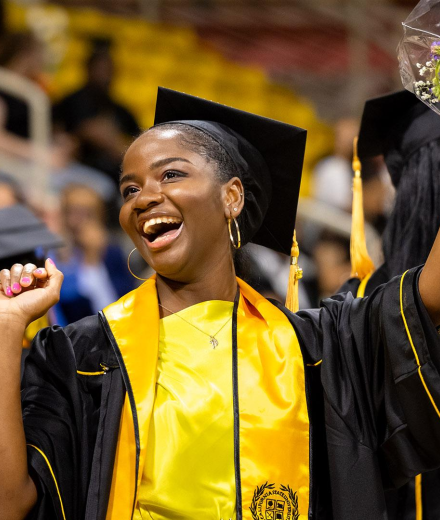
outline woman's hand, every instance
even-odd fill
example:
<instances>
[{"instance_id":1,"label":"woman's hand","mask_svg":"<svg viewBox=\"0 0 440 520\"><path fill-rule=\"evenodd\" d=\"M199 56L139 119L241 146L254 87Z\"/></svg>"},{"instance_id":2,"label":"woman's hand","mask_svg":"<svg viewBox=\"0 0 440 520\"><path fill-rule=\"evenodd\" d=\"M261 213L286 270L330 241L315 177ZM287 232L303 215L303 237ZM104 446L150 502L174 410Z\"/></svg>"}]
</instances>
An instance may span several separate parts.
<instances>
[{"instance_id":1,"label":"woman's hand","mask_svg":"<svg viewBox=\"0 0 440 520\"><path fill-rule=\"evenodd\" d=\"M25 327L35 320L47 313L50 308L59 301L60 291L63 279L63 275L56 267L52 259L46 259L45 268L38 268L33 264L16 264L9 270L5 269L0 272L0 322L9 325L13 323L19 326Z\"/></svg>"}]
</instances>

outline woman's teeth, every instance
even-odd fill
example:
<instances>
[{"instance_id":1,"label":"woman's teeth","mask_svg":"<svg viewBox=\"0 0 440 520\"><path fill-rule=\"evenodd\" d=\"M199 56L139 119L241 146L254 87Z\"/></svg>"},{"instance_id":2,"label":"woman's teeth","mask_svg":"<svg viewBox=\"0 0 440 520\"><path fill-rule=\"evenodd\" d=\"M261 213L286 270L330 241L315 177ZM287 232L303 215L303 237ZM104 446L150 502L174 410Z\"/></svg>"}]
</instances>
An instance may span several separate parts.
<instances>
[{"instance_id":1,"label":"woman's teeth","mask_svg":"<svg viewBox=\"0 0 440 520\"><path fill-rule=\"evenodd\" d=\"M155 227L162 224L179 224L183 221L181 219L174 217L159 217L150 219L143 224L143 232L148 235L149 234L153 234L158 230Z\"/></svg>"}]
</instances>

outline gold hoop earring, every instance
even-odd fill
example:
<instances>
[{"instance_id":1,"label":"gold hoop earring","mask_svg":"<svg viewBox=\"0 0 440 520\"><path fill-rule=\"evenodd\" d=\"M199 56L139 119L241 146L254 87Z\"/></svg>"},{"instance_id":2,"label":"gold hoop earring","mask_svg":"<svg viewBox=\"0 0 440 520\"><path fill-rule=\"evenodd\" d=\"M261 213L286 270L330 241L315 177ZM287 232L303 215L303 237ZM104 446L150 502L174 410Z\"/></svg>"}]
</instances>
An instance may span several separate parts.
<instances>
[{"instance_id":1,"label":"gold hoop earring","mask_svg":"<svg viewBox=\"0 0 440 520\"><path fill-rule=\"evenodd\" d=\"M132 253L138 249L136 248L135 248L129 253L127 261L127 266L130 273L133 277L141 281L145 281L149 279L147 279L141 278L134 274L131 269L130 266L130 260Z\"/></svg>"},{"instance_id":2,"label":"gold hoop earring","mask_svg":"<svg viewBox=\"0 0 440 520\"><path fill-rule=\"evenodd\" d=\"M228 223L228 227L230 239L232 244L235 249L240 249L241 245L241 236L239 226L236 218L232 216L232 219L230 218L227 219ZM237 238L237 245L235 242L232 231L231 221L235 221L234 222L236 228Z\"/></svg>"}]
</instances>

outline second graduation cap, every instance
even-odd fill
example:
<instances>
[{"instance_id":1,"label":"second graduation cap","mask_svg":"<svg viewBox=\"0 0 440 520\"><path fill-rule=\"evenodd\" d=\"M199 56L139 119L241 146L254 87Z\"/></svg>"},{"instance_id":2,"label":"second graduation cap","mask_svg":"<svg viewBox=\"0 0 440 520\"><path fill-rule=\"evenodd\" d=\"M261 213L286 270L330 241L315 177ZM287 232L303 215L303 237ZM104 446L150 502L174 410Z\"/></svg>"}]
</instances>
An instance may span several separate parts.
<instances>
[{"instance_id":1,"label":"second graduation cap","mask_svg":"<svg viewBox=\"0 0 440 520\"><path fill-rule=\"evenodd\" d=\"M50 231L44 223L39 219L26 207L20 204L17 204L12 206L0 209L0 260L17 257L30 253L39 248L47 250L60 247L64 244L61 238Z\"/></svg>"},{"instance_id":2,"label":"second graduation cap","mask_svg":"<svg viewBox=\"0 0 440 520\"><path fill-rule=\"evenodd\" d=\"M186 94L164 88L159 88L156 107L155 124L174 123L186 124L196 128L207 134L223 147L240 170L245 191L245 210L249 229L243 243L250 241L286 254L290 254L297 207L306 140L306 131L300 128Z\"/></svg>"},{"instance_id":3,"label":"second graduation cap","mask_svg":"<svg viewBox=\"0 0 440 520\"><path fill-rule=\"evenodd\" d=\"M440 138L440 117L414 95L408 91L404 90L369 100L365 103L359 134L359 156L361 160L379 155L383 155L394 185L398 185L403 166L412 154L431 141Z\"/></svg>"}]
</instances>

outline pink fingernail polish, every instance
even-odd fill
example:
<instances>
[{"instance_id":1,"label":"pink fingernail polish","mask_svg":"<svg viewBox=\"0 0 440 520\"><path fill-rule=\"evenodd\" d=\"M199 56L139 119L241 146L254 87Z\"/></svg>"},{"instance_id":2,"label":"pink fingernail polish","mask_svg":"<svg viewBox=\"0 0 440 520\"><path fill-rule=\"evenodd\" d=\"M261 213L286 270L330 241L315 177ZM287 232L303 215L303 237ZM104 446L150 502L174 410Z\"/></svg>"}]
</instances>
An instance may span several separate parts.
<instances>
[{"instance_id":1,"label":"pink fingernail polish","mask_svg":"<svg viewBox=\"0 0 440 520\"><path fill-rule=\"evenodd\" d=\"M43 270L41 269L37 269L33 272L36 274L42 274L43 272Z\"/></svg>"},{"instance_id":2,"label":"pink fingernail polish","mask_svg":"<svg viewBox=\"0 0 440 520\"><path fill-rule=\"evenodd\" d=\"M56 265L54 261L50 258L48 258L48 260L55 268L56 266Z\"/></svg>"},{"instance_id":3,"label":"pink fingernail polish","mask_svg":"<svg viewBox=\"0 0 440 520\"><path fill-rule=\"evenodd\" d=\"M16 283L14 283L12 287L12 290L15 292L17 292L21 291L21 287L20 284Z\"/></svg>"},{"instance_id":4,"label":"pink fingernail polish","mask_svg":"<svg viewBox=\"0 0 440 520\"><path fill-rule=\"evenodd\" d=\"M31 279L28 277L23 277L21 281L23 282L21 283L26 283L24 284L30 283Z\"/></svg>"},{"instance_id":5,"label":"pink fingernail polish","mask_svg":"<svg viewBox=\"0 0 440 520\"><path fill-rule=\"evenodd\" d=\"M10 287L7 287L5 293L7 296L11 296L13 295L12 291Z\"/></svg>"}]
</instances>

